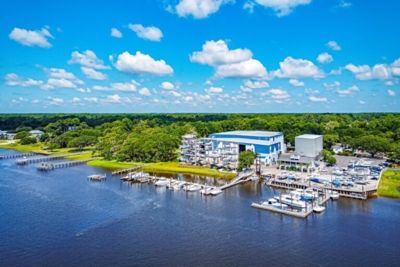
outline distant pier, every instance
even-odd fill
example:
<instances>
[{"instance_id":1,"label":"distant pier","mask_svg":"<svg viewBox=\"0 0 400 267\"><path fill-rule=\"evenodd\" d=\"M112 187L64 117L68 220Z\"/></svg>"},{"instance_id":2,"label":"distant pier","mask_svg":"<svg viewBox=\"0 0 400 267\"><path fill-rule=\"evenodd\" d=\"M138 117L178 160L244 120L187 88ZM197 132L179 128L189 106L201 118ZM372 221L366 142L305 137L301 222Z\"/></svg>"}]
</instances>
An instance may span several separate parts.
<instances>
[{"instance_id":1,"label":"distant pier","mask_svg":"<svg viewBox=\"0 0 400 267\"><path fill-rule=\"evenodd\" d=\"M29 158L29 159L24 157L23 159L17 159L16 162L17 165L24 165L32 163L42 162L56 160L65 158L65 157L77 155L91 153L89 152L80 152L76 153L73 153L60 155L54 156L50 156L38 158Z\"/></svg>"},{"instance_id":2,"label":"distant pier","mask_svg":"<svg viewBox=\"0 0 400 267\"><path fill-rule=\"evenodd\" d=\"M82 160L74 161L70 161L58 163L47 163L43 162L38 165L37 168L38 170L43 171L48 171L56 169L64 168L73 166L85 164L90 161L98 159L100 159L100 157L93 157L95 158L91 158Z\"/></svg>"}]
</instances>

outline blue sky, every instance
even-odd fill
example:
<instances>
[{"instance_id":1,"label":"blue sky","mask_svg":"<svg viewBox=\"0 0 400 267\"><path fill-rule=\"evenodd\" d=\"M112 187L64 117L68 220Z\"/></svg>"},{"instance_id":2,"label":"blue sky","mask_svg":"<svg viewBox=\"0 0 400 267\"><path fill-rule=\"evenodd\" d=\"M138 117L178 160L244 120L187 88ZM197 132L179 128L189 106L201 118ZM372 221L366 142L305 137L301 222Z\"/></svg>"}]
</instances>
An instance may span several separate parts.
<instances>
[{"instance_id":1,"label":"blue sky","mask_svg":"<svg viewBox=\"0 0 400 267\"><path fill-rule=\"evenodd\" d=\"M395 0L373 1L349 0L172 0L110 1L46 0L36 1L14 0L1 3L0 46L0 113L58 112L259 112L399 112L400 81L400 36L398 31L400 2Z\"/></svg>"}]
</instances>

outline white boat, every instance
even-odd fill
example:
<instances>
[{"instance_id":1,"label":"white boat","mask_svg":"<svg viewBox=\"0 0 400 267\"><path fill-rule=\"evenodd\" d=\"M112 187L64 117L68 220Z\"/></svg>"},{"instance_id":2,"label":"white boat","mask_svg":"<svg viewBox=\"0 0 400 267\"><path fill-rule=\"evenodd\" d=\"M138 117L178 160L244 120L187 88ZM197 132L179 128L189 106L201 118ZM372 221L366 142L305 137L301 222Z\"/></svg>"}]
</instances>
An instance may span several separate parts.
<instances>
[{"instance_id":1,"label":"white boat","mask_svg":"<svg viewBox=\"0 0 400 267\"><path fill-rule=\"evenodd\" d=\"M206 186L201 190L199 191L201 194L206 195L210 195L212 190L216 189L214 187Z\"/></svg>"},{"instance_id":2,"label":"white boat","mask_svg":"<svg viewBox=\"0 0 400 267\"><path fill-rule=\"evenodd\" d=\"M300 199L293 195L282 195L280 198L280 202L289 206L290 206L298 208L305 208L306 206L306 202L301 200Z\"/></svg>"},{"instance_id":3,"label":"white boat","mask_svg":"<svg viewBox=\"0 0 400 267\"><path fill-rule=\"evenodd\" d=\"M268 201L262 202L261 205L275 208L284 210L285 209L288 207L286 204L279 203L275 198L272 198L268 199Z\"/></svg>"},{"instance_id":4,"label":"white boat","mask_svg":"<svg viewBox=\"0 0 400 267\"><path fill-rule=\"evenodd\" d=\"M254 173L251 177L251 181L258 181L259 180L259 176L255 174Z\"/></svg>"},{"instance_id":5,"label":"white boat","mask_svg":"<svg viewBox=\"0 0 400 267\"><path fill-rule=\"evenodd\" d=\"M321 212L325 211L325 207L320 205L318 205L314 207L313 210L313 211L317 213L321 213Z\"/></svg>"},{"instance_id":6,"label":"white boat","mask_svg":"<svg viewBox=\"0 0 400 267\"><path fill-rule=\"evenodd\" d=\"M193 192L201 190L201 186L196 184L194 185L189 186L189 187L188 191Z\"/></svg>"},{"instance_id":7,"label":"white boat","mask_svg":"<svg viewBox=\"0 0 400 267\"><path fill-rule=\"evenodd\" d=\"M169 184L170 180L169 182L169 179L163 178L159 178L157 182L155 182L155 186L160 187L160 186L164 186L168 184Z\"/></svg>"},{"instance_id":8,"label":"white boat","mask_svg":"<svg viewBox=\"0 0 400 267\"><path fill-rule=\"evenodd\" d=\"M218 188L216 188L212 190L211 189L210 194L214 196L218 195L222 193L222 190Z\"/></svg>"},{"instance_id":9,"label":"white boat","mask_svg":"<svg viewBox=\"0 0 400 267\"><path fill-rule=\"evenodd\" d=\"M338 192L334 191L332 191L330 197L332 200L338 200L339 199L339 195Z\"/></svg>"},{"instance_id":10,"label":"white boat","mask_svg":"<svg viewBox=\"0 0 400 267\"><path fill-rule=\"evenodd\" d=\"M355 181L356 184L365 185L369 182L368 181L363 179Z\"/></svg>"}]
</instances>

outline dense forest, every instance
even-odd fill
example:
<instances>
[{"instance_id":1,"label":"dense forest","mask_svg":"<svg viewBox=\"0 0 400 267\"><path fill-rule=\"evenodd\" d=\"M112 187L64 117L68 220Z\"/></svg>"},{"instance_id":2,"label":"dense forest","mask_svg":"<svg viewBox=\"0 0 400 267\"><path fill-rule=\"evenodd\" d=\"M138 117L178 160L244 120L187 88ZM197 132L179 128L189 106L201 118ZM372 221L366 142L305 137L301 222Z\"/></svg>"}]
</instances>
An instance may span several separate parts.
<instances>
[{"instance_id":1,"label":"dense forest","mask_svg":"<svg viewBox=\"0 0 400 267\"><path fill-rule=\"evenodd\" d=\"M400 114L376 113L358 113L356 114L25 114L6 114L0 115L0 129L17 133L17 137L27 142L35 142L27 136L27 132L32 129L44 130L45 134L41 137L41 141L52 147L83 147L89 145L95 145L96 151L107 159L116 159L122 161L130 160L148 162L174 160L180 143L180 137L187 133L195 133L199 137L207 136L212 133L236 130L263 130L284 132L286 143L294 144L295 136L306 133L323 135L324 143L324 148L329 149L336 143L340 143L344 146L364 150L374 155L380 152L384 152L393 159L398 159L400 155Z\"/></svg>"}]
</instances>

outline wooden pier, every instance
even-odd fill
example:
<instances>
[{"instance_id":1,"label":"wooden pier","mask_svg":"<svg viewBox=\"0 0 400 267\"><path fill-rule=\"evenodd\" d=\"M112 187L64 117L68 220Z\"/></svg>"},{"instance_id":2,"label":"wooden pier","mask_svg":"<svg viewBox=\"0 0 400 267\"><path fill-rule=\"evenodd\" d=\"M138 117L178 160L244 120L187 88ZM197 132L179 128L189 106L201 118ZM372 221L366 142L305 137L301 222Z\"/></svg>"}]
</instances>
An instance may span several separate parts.
<instances>
[{"instance_id":1,"label":"wooden pier","mask_svg":"<svg viewBox=\"0 0 400 267\"><path fill-rule=\"evenodd\" d=\"M8 159L15 158L28 157L38 155L35 153L24 153L22 154L12 154L0 155L0 159Z\"/></svg>"},{"instance_id":2,"label":"wooden pier","mask_svg":"<svg viewBox=\"0 0 400 267\"><path fill-rule=\"evenodd\" d=\"M123 174L136 171L137 170L143 167L144 165L143 163L142 165L138 165L134 167L130 168L117 170L112 172L112 176L120 175Z\"/></svg>"},{"instance_id":3,"label":"wooden pier","mask_svg":"<svg viewBox=\"0 0 400 267\"><path fill-rule=\"evenodd\" d=\"M91 158L82 160L74 161L70 161L58 163L53 163L55 164L49 163L45 163L43 162L37 166L37 169L43 171L48 171L56 169L64 168L73 166L85 164L89 161L100 159L99 157L93 157L95 158Z\"/></svg>"},{"instance_id":4,"label":"wooden pier","mask_svg":"<svg viewBox=\"0 0 400 267\"><path fill-rule=\"evenodd\" d=\"M33 163L43 162L55 160L64 159L65 157L77 155L91 153L89 152L79 152L77 153L64 154L62 155L52 156L37 158L32 158L26 159L28 158L18 159L16 160L16 164L19 165L23 165Z\"/></svg>"},{"instance_id":5,"label":"wooden pier","mask_svg":"<svg viewBox=\"0 0 400 267\"><path fill-rule=\"evenodd\" d=\"M238 177L237 177L230 182L218 188L221 190L224 190L228 188L232 187L236 185L250 181L250 177L255 173L251 172L249 173L243 173L238 175Z\"/></svg>"}]
</instances>

